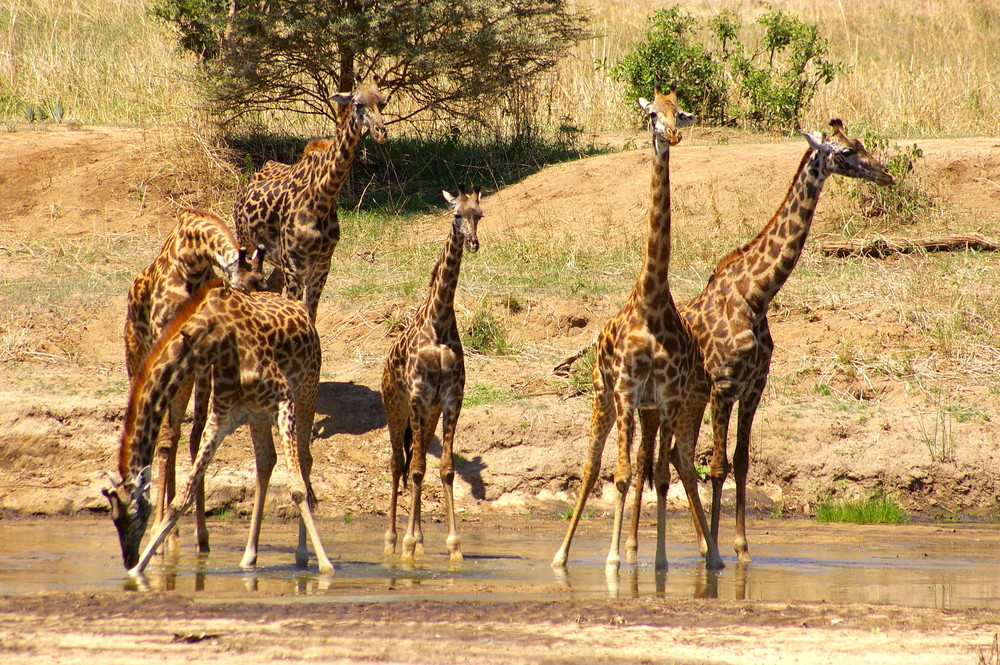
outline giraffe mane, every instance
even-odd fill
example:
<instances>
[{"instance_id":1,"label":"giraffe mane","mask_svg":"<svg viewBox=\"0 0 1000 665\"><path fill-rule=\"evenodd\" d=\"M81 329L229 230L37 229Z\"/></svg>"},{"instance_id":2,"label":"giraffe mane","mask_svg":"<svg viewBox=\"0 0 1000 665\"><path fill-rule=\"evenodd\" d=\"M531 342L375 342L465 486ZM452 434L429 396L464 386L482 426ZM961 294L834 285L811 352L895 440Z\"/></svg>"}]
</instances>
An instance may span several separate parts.
<instances>
[{"instance_id":1,"label":"giraffe mane","mask_svg":"<svg viewBox=\"0 0 1000 665\"><path fill-rule=\"evenodd\" d=\"M795 186L800 174L813 153L812 149L808 148L802 158L783 199L777 210L770 220L754 238L731 252L719 261L713 273L713 277L727 267L738 261L747 251L763 237L768 234L775 223L781 211L787 203L789 197Z\"/></svg>"},{"instance_id":2,"label":"giraffe mane","mask_svg":"<svg viewBox=\"0 0 1000 665\"><path fill-rule=\"evenodd\" d=\"M214 214L197 208L190 207L186 207L181 210L180 216L187 213L198 217L207 221L211 221L231 244L235 247L238 243L232 231L226 223L221 218Z\"/></svg>"},{"instance_id":3,"label":"giraffe mane","mask_svg":"<svg viewBox=\"0 0 1000 665\"><path fill-rule=\"evenodd\" d=\"M208 296L211 290L223 286L225 282L218 278L210 281L186 301L179 309L148 354L133 378L130 389L119 453L119 473L122 479L127 476L139 407L139 395L141 388L148 378L152 365L162 354L170 339L191 317Z\"/></svg>"}]
</instances>

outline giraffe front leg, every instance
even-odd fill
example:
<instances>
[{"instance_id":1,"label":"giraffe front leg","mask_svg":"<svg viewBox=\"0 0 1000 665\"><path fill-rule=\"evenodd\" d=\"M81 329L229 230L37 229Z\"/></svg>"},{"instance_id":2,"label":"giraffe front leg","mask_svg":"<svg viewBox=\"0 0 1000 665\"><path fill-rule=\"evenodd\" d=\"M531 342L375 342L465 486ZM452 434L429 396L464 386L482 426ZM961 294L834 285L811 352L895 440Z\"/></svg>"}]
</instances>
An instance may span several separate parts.
<instances>
[{"instance_id":1,"label":"giraffe front leg","mask_svg":"<svg viewBox=\"0 0 1000 665\"><path fill-rule=\"evenodd\" d=\"M411 426L413 430L413 451L410 463L410 478L412 501L411 510L406 533L403 540L402 558L410 560L424 554L423 536L421 526L421 503L422 485L425 477L427 452L437 421L436 414L427 412L432 410L424 409L411 403Z\"/></svg>"},{"instance_id":2,"label":"giraffe front leg","mask_svg":"<svg viewBox=\"0 0 1000 665\"><path fill-rule=\"evenodd\" d=\"M462 395L460 390L457 399L450 400L455 406L454 411L443 410L443 419L442 451L440 463L440 473L442 482L448 526L447 546L451 561L456 562L463 560L458 532L453 496L454 469L453 450L453 442L462 400Z\"/></svg>"},{"instance_id":3,"label":"giraffe front leg","mask_svg":"<svg viewBox=\"0 0 1000 665\"><path fill-rule=\"evenodd\" d=\"M764 387L763 381L760 386L755 386L753 390L741 400L738 415L736 445L734 451L733 462L734 476L736 483L736 521L734 546L739 562L744 564L752 562L752 558L749 553L746 532L745 514L746 510L746 486L749 464L749 452L751 433L753 421Z\"/></svg>"},{"instance_id":4,"label":"giraffe front leg","mask_svg":"<svg viewBox=\"0 0 1000 665\"><path fill-rule=\"evenodd\" d=\"M239 565L243 568L250 568L256 566L258 557L259 539L263 513L268 488L273 469L276 463L276 455L270 423L252 423L250 427L255 457L256 469L257 473L253 508L248 536L243 557Z\"/></svg>"},{"instance_id":5,"label":"giraffe front leg","mask_svg":"<svg viewBox=\"0 0 1000 665\"><path fill-rule=\"evenodd\" d=\"M191 462L195 461L207 420L211 394L211 372L203 371L196 376L194 391L194 407L193 422L189 442L189 450ZM203 554L210 552L209 537L206 520L205 491L204 479L197 485L195 501L196 531L196 548L198 553Z\"/></svg>"},{"instance_id":6,"label":"giraffe front leg","mask_svg":"<svg viewBox=\"0 0 1000 665\"><path fill-rule=\"evenodd\" d=\"M653 475L653 455L656 436L659 426L659 414L657 410L649 409L640 411L641 433L642 437L639 449L637 453L636 466L635 491L630 529L626 544L626 562L633 563L637 562L638 539L638 533L641 511L643 488L647 479L652 483Z\"/></svg>"},{"instance_id":7,"label":"giraffe front leg","mask_svg":"<svg viewBox=\"0 0 1000 665\"><path fill-rule=\"evenodd\" d=\"M671 452L671 459L684 486L692 516L697 524L697 528L702 533L710 533L709 527L698 491L698 482L693 460L693 442L688 435L677 440ZM707 550L704 554L707 568L713 570L724 569L724 563L720 555L715 539L709 538L707 542Z\"/></svg>"},{"instance_id":8,"label":"giraffe front leg","mask_svg":"<svg viewBox=\"0 0 1000 665\"><path fill-rule=\"evenodd\" d=\"M589 455L583 466L579 495L563 541L550 566L557 569L565 568L571 543L585 507L588 496L592 492L597 480L601 466L601 459L606 439L614 422L614 408L611 394L600 386L595 385L591 421L589 429Z\"/></svg>"},{"instance_id":9,"label":"giraffe front leg","mask_svg":"<svg viewBox=\"0 0 1000 665\"><path fill-rule=\"evenodd\" d=\"M220 428L217 418L213 415L209 419L205 432L206 445L201 446L187 479L179 492L167 507L163 520L156 526L152 535L135 566L128 571L131 576L140 577L158 548L183 514L193 504L195 485L203 480L205 472L215 453L220 442L231 430Z\"/></svg>"},{"instance_id":10,"label":"giraffe front leg","mask_svg":"<svg viewBox=\"0 0 1000 665\"><path fill-rule=\"evenodd\" d=\"M712 484L711 525L710 537L717 547L719 527L721 516L721 503L724 484L729 471L729 466L727 448L728 432L733 405L733 401L717 393L712 395L710 402L713 432L713 446L710 467L710 476Z\"/></svg>"},{"instance_id":11,"label":"giraffe front leg","mask_svg":"<svg viewBox=\"0 0 1000 665\"><path fill-rule=\"evenodd\" d=\"M619 439L618 458L614 474L615 492L613 526L611 543L606 561L606 572L610 574L617 571L620 565L620 539L624 513L624 507L632 475L631 454L632 441L634 434L634 411L631 401L626 394L617 397L616 405Z\"/></svg>"},{"instance_id":12,"label":"giraffe front leg","mask_svg":"<svg viewBox=\"0 0 1000 665\"><path fill-rule=\"evenodd\" d=\"M408 405L401 397L401 392L389 378L383 381L382 394L383 405L387 416L387 426L389 434L391 455L390 459L391 489L387 529L384 536L384 557L396 554L397 539L397 512L400 482L408 472L406 460L408 455L412 452L412 431L409 421Z\"/></svg>"}]
</instances>

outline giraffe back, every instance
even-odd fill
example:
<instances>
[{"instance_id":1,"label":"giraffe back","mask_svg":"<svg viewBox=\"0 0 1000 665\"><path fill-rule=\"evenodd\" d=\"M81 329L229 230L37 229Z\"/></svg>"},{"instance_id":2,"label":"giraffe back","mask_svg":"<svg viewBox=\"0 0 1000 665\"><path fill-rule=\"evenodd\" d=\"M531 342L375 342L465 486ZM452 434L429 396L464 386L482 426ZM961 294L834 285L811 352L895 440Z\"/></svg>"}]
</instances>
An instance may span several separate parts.
<instances>
[{"instance_id":1,"label":"giraffe back","mask_svg":"<svg viewBox=\"0 0 1000 665\"><path fill-rule=\"evenodd\" d=\"M238 261L239 247L233 234L221 219L207 212L187 208L179 213L177 223L168 235L156 257L133 281L129 289L126 319L126 364L130 377L135 372L169 321L174 317L180 305L216 276L216 270L222 270Z\"/></svg>"}]
</instances>

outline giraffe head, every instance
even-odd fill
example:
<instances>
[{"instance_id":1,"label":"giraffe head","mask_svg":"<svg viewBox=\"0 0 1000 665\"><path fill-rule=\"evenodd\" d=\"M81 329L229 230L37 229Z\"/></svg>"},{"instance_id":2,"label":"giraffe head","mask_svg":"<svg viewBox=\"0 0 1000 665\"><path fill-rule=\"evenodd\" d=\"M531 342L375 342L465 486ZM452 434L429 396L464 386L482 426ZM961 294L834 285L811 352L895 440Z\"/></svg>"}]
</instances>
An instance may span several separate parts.
<instances>
[{"instance_id":1,"label":"giraffe head","mask_svg":"<svg viewBox=\"0 0 1000 665\"><path fill-rule=\"evenodd\" d=\"M811 148L826 155L826 162L829 172L849 177L858 178L872 181L879 185L894 184L894 179L887 169L867 151L861 141L846 134L841 119L833 119L829 122L835 133L832 137L828 137L818 132L813 134L804 134Z\"/></svg>"},{"instance_id":2,"label":"giraffe head","mask_svg":"<svg viewBox=\"0 0 1000 665\"><path fill-rule=\"evenodd\" d=\"M679 107L676 94L676 87L672 85L668 93L663 94L660 84L655 84L654 89L654 98L652 102L642 98L638 98L638 104L648 115L650 127L653 136L654 148L658 153L662 153L672 146L680 142L682 135L678 128L689 126L695 123L697 119L695 115L684 112Z\"/></svg>"},{"instance_id":3,"label":"giraffe head","mask_svg":"<svg viewBox=\"0 0 1000 665\"><path fill-rule=\"evenodd\" d=\"M341 92L333 94L330 99L335 102L344 105L349 105L357 120L363 127L367 127L372 135L379 144L386 141L387 135L381 112L387 102L387 98L381 91L379 87L380 77L374 74L371 81L365 82L359 77L354 92Z\"/></svg>"},{"instance_id":4,"label":"giraffe head","mask_svg":"<svg viewBox=\"0 0 1000 665\"><path fill-rule=\"evenodd\" d=\"M481 188L478 184L473 188L473 192L468 195L463 184L458 186L459 194L456 198L447 191L442 191L444 198L453 208L453 227L464 240L465 246L471 253L476 253L479 248L477 233L478 224L483 215L480 205L481 193Z\"/></svg>"},{"instance_id":5,"label":"giraffe head","mask_svg":"<svg viewBox=\"0 0 1000 665\"><path fill-rule=\"evenodd\" d=\"M239 248L237 261L226 264L224 270L228 286L247 292L253 292L265 290L265 282L263 272L264 255L266 249L264 245L259 245L250 259L246 258L248 250L243 247Z\"/></svg>"},{"instance_id":6,"label":"giraffe head","mask_svg":"<svg viewBox=\"0 0 1000 665\"><path fill-rule=\"evenodd\" d=\"M150 482L150 467L148 465L140 472L137 483L134 477L117 481L108 474L112 486L101 491L109 501L111 515L119 537L125 567L130 569L138 563L141 541L145 531L151 511L151 505L149 500Z\"/></svg>"}]
</instances>

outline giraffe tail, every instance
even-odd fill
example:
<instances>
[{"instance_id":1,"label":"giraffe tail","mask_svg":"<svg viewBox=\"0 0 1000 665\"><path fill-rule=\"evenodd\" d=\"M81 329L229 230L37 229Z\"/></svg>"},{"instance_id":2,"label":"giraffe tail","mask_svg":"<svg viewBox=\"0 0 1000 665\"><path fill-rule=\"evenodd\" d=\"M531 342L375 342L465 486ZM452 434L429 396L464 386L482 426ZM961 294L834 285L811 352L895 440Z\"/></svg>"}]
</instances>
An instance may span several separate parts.
<instances>
[{"instance_id":1,"label":"giraffe tail","mask_svg":"<svg viewBox=\"0 0 1000 665\"><path fill-rule=\"evenodd\" d=\"M412 457L412 451L413 431L410 423L408 420L403 437L403 446L404 460L402 480L404 489L407 489L407 480L409 473L409 469Z\"/></svg>"}]
</instances>

